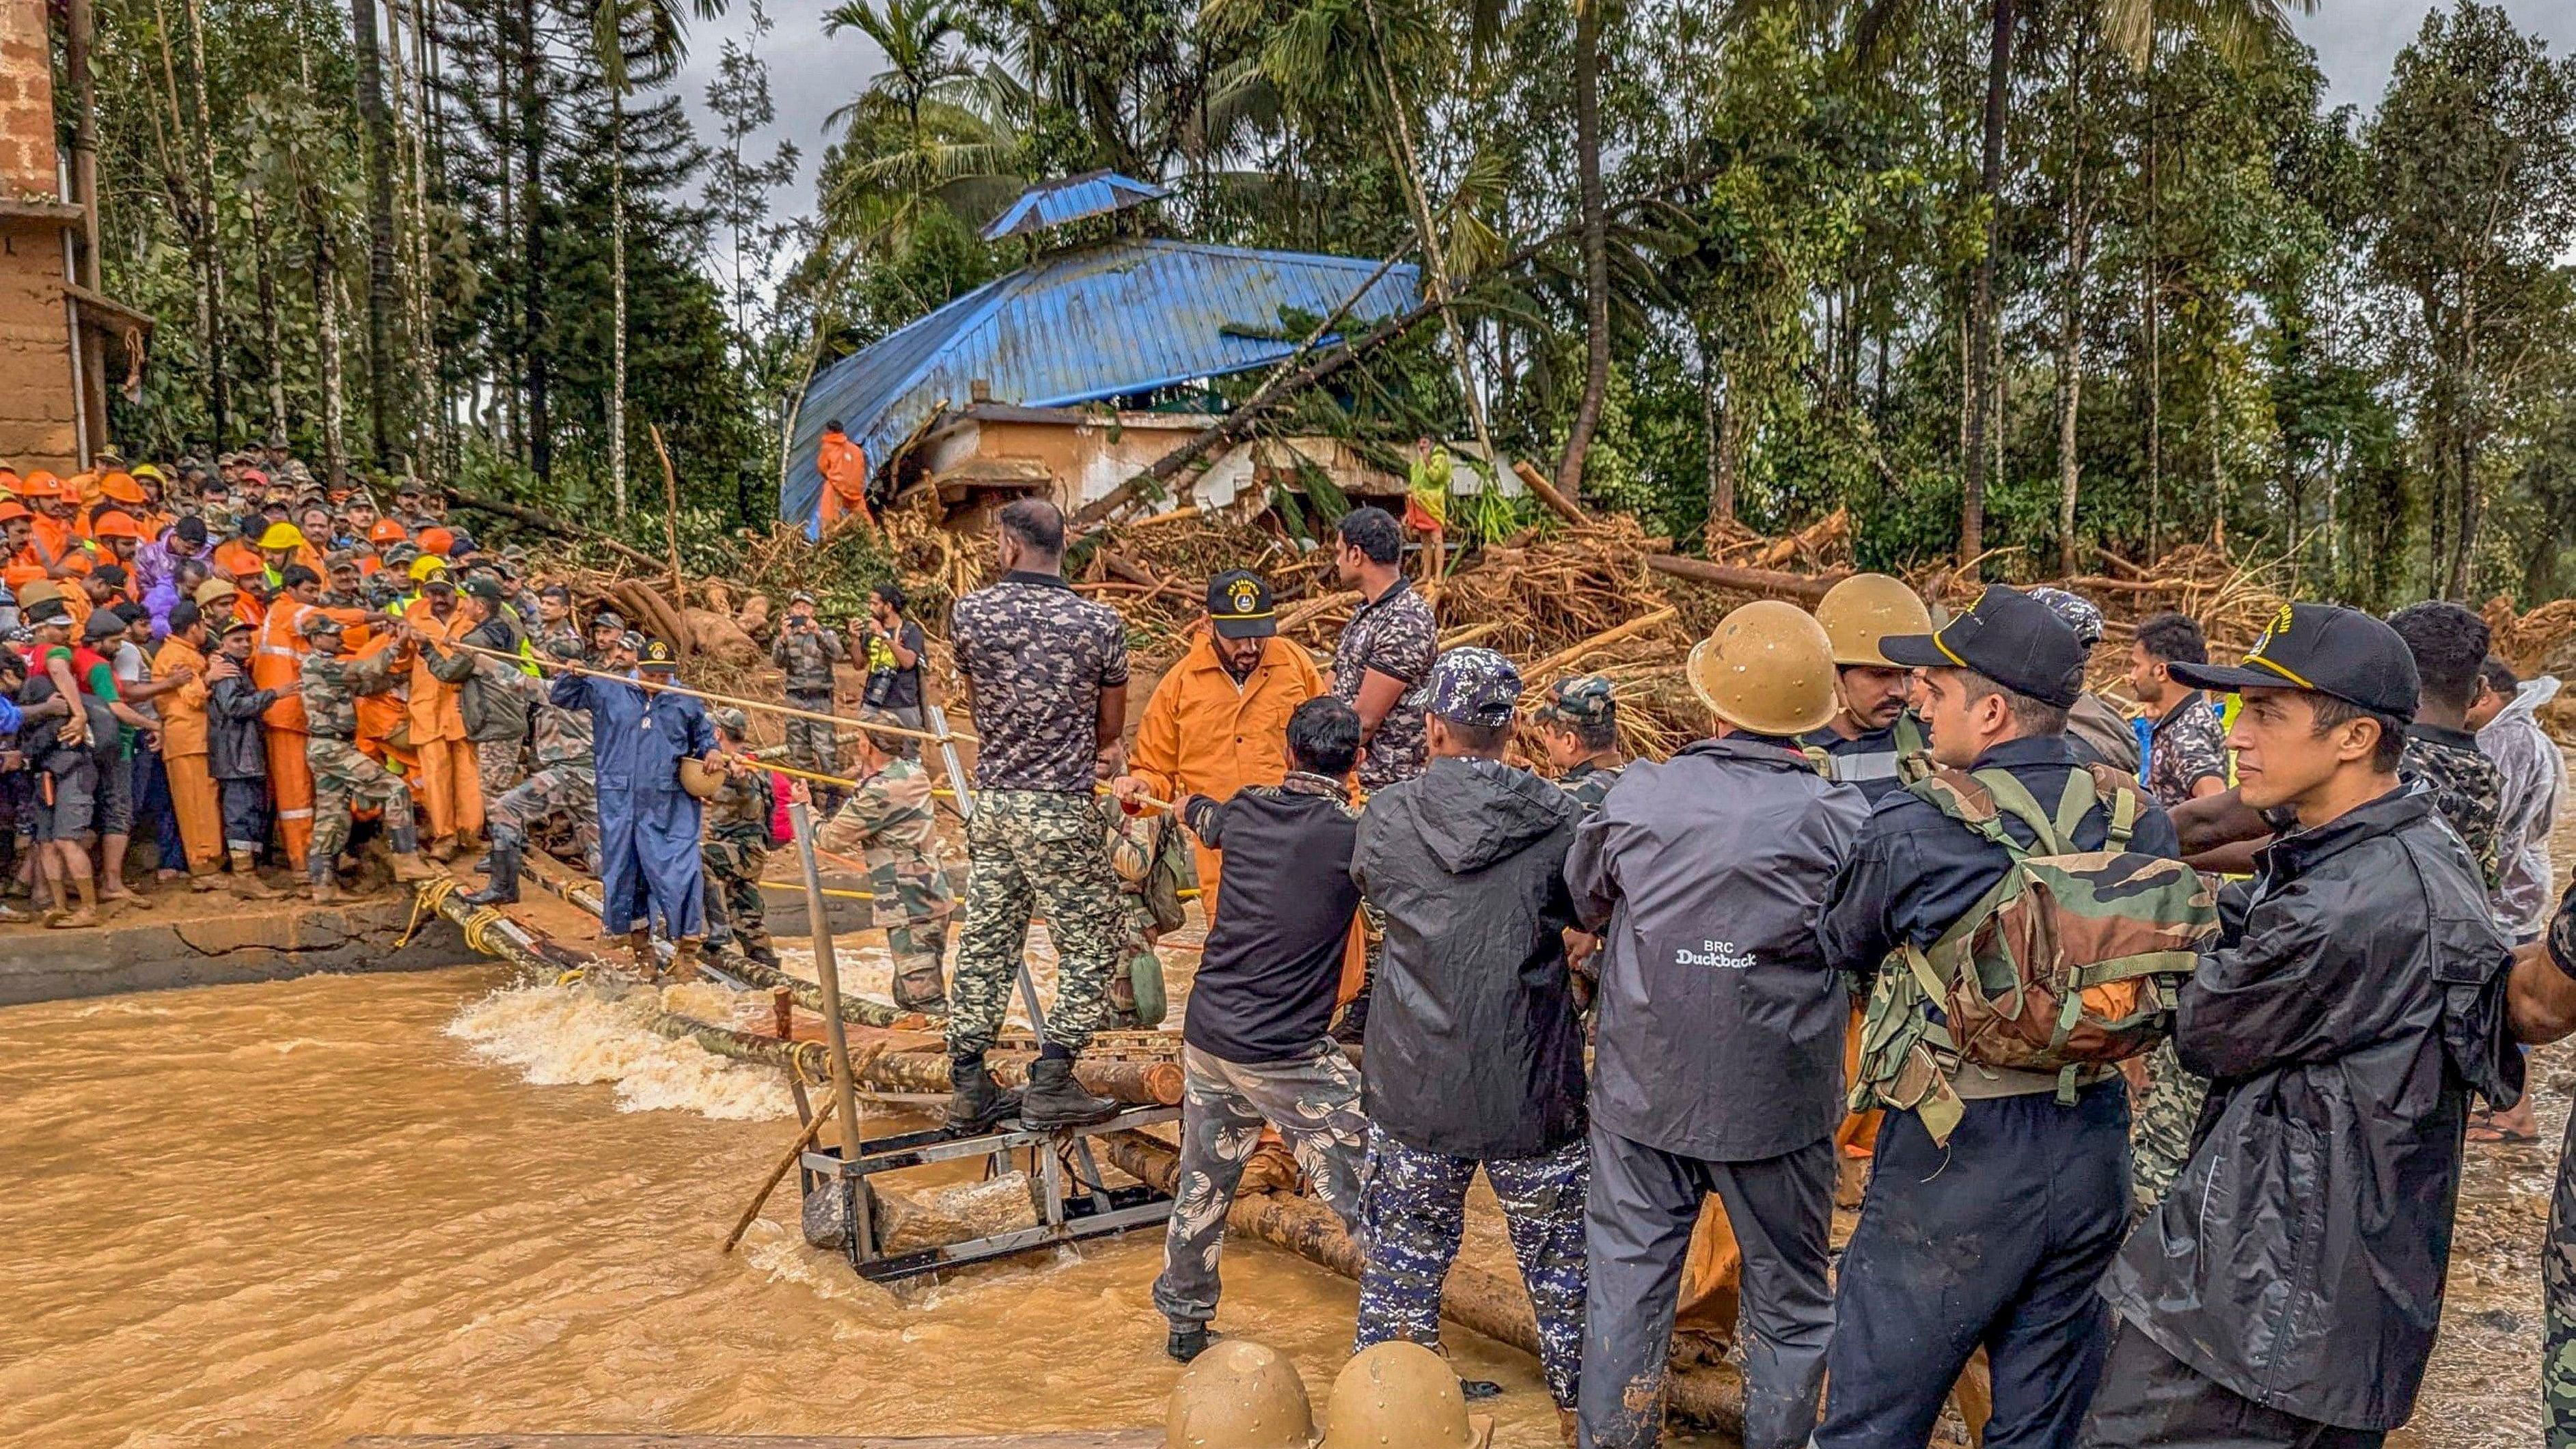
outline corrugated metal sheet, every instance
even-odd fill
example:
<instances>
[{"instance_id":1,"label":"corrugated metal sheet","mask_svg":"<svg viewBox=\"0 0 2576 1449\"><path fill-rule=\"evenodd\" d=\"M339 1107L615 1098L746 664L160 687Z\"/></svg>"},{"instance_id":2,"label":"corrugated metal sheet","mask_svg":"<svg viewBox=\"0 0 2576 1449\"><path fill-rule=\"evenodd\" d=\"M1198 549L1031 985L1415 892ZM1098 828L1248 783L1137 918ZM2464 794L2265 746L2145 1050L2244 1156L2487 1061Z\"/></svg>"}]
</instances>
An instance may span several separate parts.
<instances>
[{"instance_id":1,"label":"corrugated metal sheet","mask_svg":"<svg viewBox=\"0 0 2576 1449\"><path fill-rule=\"evenodd\" d=\"M979 288L821 372L800 405L781 501L781 518L813 522L823 482L813 463L824 423L838 417L876 467L942 403L965 406L973 380L985 379L993 402L1060 407L1263 367L1292 355L1296 342L1280 338L1282 309L1322 317L1341 305L1379 266L1365 259L1229 248L1166 240L1142 240L1062 253ZM1416 267L1390 266L1351 310L1352 320L1371 322L1410 308L1419 291Z\"/></svg>"},{"instance_id":2,"label":"corrugated metal sheet","mask_svg":"<svg viewBox=\"0 0 2576 1449\"><path fill-rule=\"evenodd\" d=\"M1163 187L1103 170L1032 186L980 233L988 242L1168 198L1171 193Z\"/></svg>"}]
</instances>

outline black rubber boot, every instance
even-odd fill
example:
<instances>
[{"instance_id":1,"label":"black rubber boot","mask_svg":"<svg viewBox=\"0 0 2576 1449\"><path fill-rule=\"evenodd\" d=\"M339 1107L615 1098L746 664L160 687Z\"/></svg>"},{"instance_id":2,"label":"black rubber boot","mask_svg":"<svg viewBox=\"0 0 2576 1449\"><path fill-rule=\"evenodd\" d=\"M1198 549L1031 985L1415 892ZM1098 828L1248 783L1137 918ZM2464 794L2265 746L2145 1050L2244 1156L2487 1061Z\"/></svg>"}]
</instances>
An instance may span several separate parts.
<instances>
[{"instance_id":1,"label":"black rubber boot","mask_svg":"<svg viewBox=\"0 0 2576 1449\"><path fill-rule=\"evenodd\" d=\"M1183 1327L1173 1327L1168 1334L1166 1349L1167 1356L1182 1364L1191 1363L1209 1347L1215 1336L1205 1325L1191 1325Z\"/></svg>"},{"instance_id":2,"label":"black rubber boot","mask_svg":"<svg viewBox=\"0 0 2576 1449\"><path fill-rule=\"evenodd\" d=\"M1072 1058L1042 1057L1031 1067L1030 1082L1021 1103L1020 1118L1025 1127L1040 1130L1053 1130L1094 1125L1109 1120L1122 1110L1117 1102L1093 1095L1074 1082Z\"/></svg>"},{"instance_id":3,"label":"black rubber boot","mask_svg":"<svg viewBox=\"0 0 2576 1449\"><path fill-rule=\"evenodd\" d=\"M516 903L520 900L521 850L516 840L496 838L490 860L487 884L479 890L463 893L459 898L467 904L482 906Z\"/></svg>"},{"instance_id":4,"label":"black rubber boot","mask_svg":"<svg viewBox=\"0 0 2576 1449\"><path fill-rule=\"evenodd\" d=\"M1021 1111L1023 1093L1002 1088L992 1078L980 1053L970 1058L951 1058L952 1095L946 1116L946 1127L955 1132L985 1132Z\"/></svg>"}]
</instances>

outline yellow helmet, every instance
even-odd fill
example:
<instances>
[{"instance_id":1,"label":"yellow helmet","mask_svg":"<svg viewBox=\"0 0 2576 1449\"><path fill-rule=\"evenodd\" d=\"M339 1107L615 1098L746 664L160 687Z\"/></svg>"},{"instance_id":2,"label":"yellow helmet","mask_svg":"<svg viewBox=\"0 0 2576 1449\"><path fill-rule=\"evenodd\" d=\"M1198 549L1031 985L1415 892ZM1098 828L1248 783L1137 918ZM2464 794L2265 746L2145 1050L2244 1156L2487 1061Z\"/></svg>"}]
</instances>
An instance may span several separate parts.
<instances>
[{"instance_id":1,"label":"yellow helmet","mask_svg":"<svg viewBox=\"0 0 2576 1449\"><path fill-rule=\"evenodd\" d=\"M1166 1443L1169 1449L1309 1449L1313 1434L1311 1408L1301 1376L1286 1358L1270 1348L1245 1340L1223 1340L1210 1345L1183 1372L1167 1400Z\"/></svg>"},{"instance_id":2,"label":"yellow helmet","mask_svg":"<svg viewBox=\"0 0 2576 1449\"><path fill-rule=\"evenodd\" d=\"M1795 606L1778 600L1760 600L1734 609L1689 654L1685 671L1693 691L1712 712L1733 726L1765 735L1794 737L1827 724L1836 709L1833 646L1822 624Z\"/></svg>"},{"instance_id":3,"label":"yellow helmet","mask_svg":"<svg viewBox=\"0 0 2576 1449\"><path fill-rule=\"evenodd\" d=\"M1470 1420L1456 1373L1438 1354L1420 1344L1399 1340L1372 1345L1355 1356L1337 1378L1327 1409L1327 1426L1321 1449L1487 1449L1495 1427L1490 1419Z\"/></svg>"},{"instance_id":4,"label":"yellow helmet","mask_svg":"<svg viewBox=\"0 0 2576 1449\"><path fill-rule=\"evenodd\" d=\"M1922 599L1901 580L1879 573L1860 573L1834 584L1818 604L1813 615L1831 641L1832 662L1838 666L1900 667L1883 656L1878 642L1887 635L1917 635L1933 633L1932 619Z\"/></svg>"},{"instance_id":5,"label":"yellow helmet","mask_svg":"<svg viewBox=\"0 0 2576 1449\"><path fill-rule=\"evenodd\" d=\"M307 541L301 530L291 523L281 521L270 525L259 538L257 547L263 551L282 551L304 546Z\"/></svg>"},{"instance_id":6,"label":"yellow helmet","mask_svg":"<svg viewBox=\"0 0 2576 1449\"><path fill-rule=\"evenodd\" d=\"M408 570L409 576L416 582L422 582L446 571L449 566L447 560L433 554L423 554L412 561Z\"/></svg>"}]
</instances>

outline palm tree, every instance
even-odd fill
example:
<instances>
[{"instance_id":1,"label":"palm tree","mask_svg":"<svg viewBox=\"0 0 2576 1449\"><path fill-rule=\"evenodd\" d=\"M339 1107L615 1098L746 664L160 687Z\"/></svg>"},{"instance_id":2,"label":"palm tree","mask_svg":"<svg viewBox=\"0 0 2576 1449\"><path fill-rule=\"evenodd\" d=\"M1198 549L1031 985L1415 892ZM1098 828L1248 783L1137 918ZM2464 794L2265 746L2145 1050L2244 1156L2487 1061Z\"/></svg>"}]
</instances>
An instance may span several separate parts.
<instances>
[{"instance_id":1,"label":"palm tree","mask_svg":"<svg viewBox=\"0 0 2576 1449\"><path fill-rule=\"evenodd\" d=\"M650 78L668 74L686 55L685 21L675 0L595 0L592 12L592 45L609 92L611 128L612 380L608 424L609 467L614 514L622 520L628 512L626 469L627 317L624 186L624 97L631 93L639 67ZM698 20L712 20L724 12L724 0L689 0L689 7Z\"/></svg>"},{"instance_id":2,"label":"palm tree","mask_svg":"<svg viewBox=\"0 0 2576 1449\"><path fill-rule=\"evenodd\" d=\"M846 0L823 19L827 36L855 29L873 41L889 62L852 100L830 113L825 123L842 136L824 191L825 208L861 237L863 248L899 254L911 244L927 204L937 201L962 214L969 195L983 200L1017 188L1019 178L1012 174L1031 100L1025 88L997 67L976 65L971 51L987 37L955 0L884 0L882 7L867 0Z\"/></svg>"}]
</instances>

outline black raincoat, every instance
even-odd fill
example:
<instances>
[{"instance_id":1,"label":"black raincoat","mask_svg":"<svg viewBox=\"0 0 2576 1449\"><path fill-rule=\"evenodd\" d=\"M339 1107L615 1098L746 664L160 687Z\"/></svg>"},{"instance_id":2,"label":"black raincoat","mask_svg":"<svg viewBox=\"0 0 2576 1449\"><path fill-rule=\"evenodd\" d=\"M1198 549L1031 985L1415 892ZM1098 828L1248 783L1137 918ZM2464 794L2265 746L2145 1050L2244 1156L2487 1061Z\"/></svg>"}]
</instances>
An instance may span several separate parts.
<instances>
[{"instance_id":1,"label":"black raincoat","mask_svg":"<svg viewBox=\"0 0 2576 1449\"><path fill-rule=\"evenodd\" d=\"M1493 761L1443 757L1419 777L1389 786L1371 796L1361 817L1350 874L1366 900L1384 914L1385 937L1366 1026L1363 1108L1374 1125L1410 1148L1464 1158L1515 1158L1544 1154L1581 1135L1586 1128L1581 1040L1570 993L1561 932L1575 920L1562 869L1583 811L1563 790L1533 774Z\"/></svg>"},{"instance_id":2,"label":"black raincoat","mask_svg":"<svg viewBox=\"0 0 2576 1449\"><path fill-rule=\"evenodd\" d=\"M2130 1237L2102 1288L2117 1314L2195 1371L2254 1402L2319 1423L2359 1430L2393 1429L2409 1418L2440 1318L2471 1090L2505 1107L2519 1097L2523 1070L2504 1018L2510 950L2492 922L2476 866L2420 790L2393 791L2317 829L2287 836L2260 854L2256 879L2222 897L2225 933L2181 993L2175 1042L2183 1066L2213 1079L2188 1163L2156 1212Z\"/></svg>"}]
</instances>

